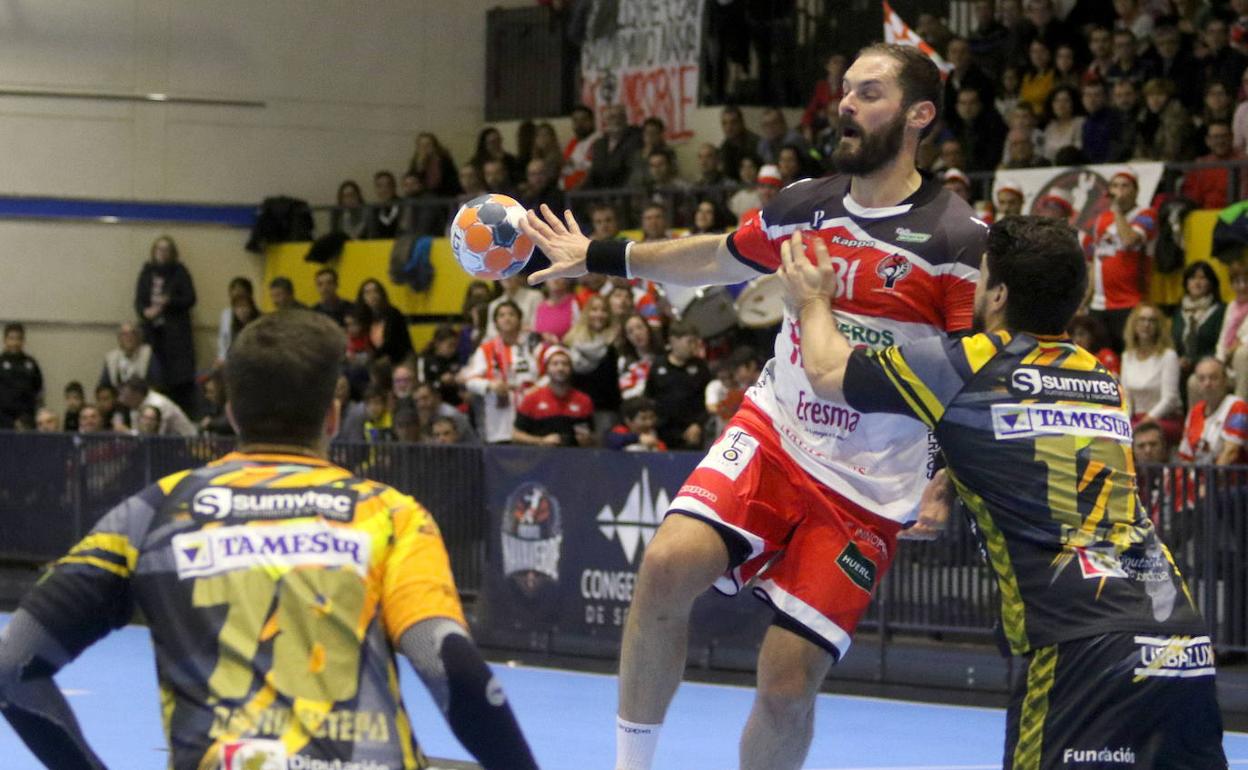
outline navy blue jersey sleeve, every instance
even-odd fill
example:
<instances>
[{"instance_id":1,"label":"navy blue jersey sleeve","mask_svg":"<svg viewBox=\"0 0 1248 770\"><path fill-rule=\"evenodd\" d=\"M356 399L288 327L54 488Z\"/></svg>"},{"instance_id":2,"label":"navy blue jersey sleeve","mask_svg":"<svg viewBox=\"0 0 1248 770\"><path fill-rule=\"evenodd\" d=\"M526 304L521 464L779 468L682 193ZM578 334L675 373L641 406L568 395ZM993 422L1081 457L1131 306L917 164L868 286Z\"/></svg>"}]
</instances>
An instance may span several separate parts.
<instances>
[{"instance_id":1,"label":"navy blue jersey sleeve","mask_svg":"<svg viewBox=\"0 0 1248 770\"><path fill-rule=\"evenodd\" d=\"M970 373L962 340L935 336L900 346L892 346L879 351L856 350L852 355L846 370L843 389L846 402L856 410L867 413L884 412L908 415L920 420L930 429L934 429L944 415L945 408L962 389Z\"/></svg>"}]
</instances>

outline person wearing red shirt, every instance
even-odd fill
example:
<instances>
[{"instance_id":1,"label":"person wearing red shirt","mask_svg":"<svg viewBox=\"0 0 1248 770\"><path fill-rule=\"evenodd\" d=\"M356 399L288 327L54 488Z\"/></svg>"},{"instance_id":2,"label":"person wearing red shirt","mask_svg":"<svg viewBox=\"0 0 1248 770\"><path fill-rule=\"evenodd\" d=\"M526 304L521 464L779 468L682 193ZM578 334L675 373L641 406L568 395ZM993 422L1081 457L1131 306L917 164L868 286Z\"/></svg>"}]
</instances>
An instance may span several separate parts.
<instances>
[{"instance_id":1,"label":"person wearing red shirt","mask_svg":"<svg viewBox=\"0 0 1248 770\"><path fill-rule=\"evenodd\" d=\"M1181 188L1183 196L1190 199L1203 209L1222 209L1234 202L1230 197L1232 169L1222 167L1194 169L1185 175ZM1205 141L1211 153L1195 159L1199 163L1220 162L1242 160L1246 156L1234 149L1232 126L1224 121L1211 121L1205 128ZM1238 190L1235 200L1248 198L1248 175L1240 169Z\"/></svg>"},{"instance_id":2,"label":"person wearing red shirt","mask_svg":"<svg viewBox=\"0 0 1248 770\"><path fill-rule=\"evenodd\" d=\"M564 165L560 181L563 190L571 191L579 188L587 178L592 159L591 149L598 136L596 132L593 112L586 105L576 105L570 115L573 134L565 146L563 152Z\"/></svg>"},{"instance_id":3,"label":"person wearing red shirt","mask_svg":"<svg viewBox=\"0 0 1248 770\"><path fill-rule=\"evenodd\" d=\"M592 428L593 406L589 396L571 386L572 364L570 352L562 346L550 346L541 355L541 367L549 381L548 385L534 389L523 400L517 409L512 439L517 444L545 446L592 446L594 439Z\"/></svg>"},{"instance_id":4,"label":"person wearing red shirt","mask_svg":"<svg viewBox=\"0 0 1248 770\"><path fill-rule=\"evenodd\" d=\"M1096 218L1090 232L1083 234L1084 246L1091 261L1089 272L1092 278L1088 293L1090 314L1102 322L1110 336L1112 346L1118 353L1124 349L1123 331L1128 314L1147 296L1149 250L1157 234L1155 210L1137 203L1139 187L1138 178L1131 170L1122 170L1112 176L1109 184L1110 206Z\"/></svg>"},{"instance_id":5,"label":"person wearing red shirt","mask_svg":"<svg viewBox=\"0 0 1248 770\"><path fill-rule=\"evenodd\" d=\"M1187 416L1182 440L1177 453L1180 461L1201 464L1229 465L1243 462L1243 445L1248 442L1248 402L1230 393L1229 383L1224 365L1215 358L1207 357L1198 363L1195 370L1196 390L1205 398L1193 405Z\"/></svg>"}]
</instances>

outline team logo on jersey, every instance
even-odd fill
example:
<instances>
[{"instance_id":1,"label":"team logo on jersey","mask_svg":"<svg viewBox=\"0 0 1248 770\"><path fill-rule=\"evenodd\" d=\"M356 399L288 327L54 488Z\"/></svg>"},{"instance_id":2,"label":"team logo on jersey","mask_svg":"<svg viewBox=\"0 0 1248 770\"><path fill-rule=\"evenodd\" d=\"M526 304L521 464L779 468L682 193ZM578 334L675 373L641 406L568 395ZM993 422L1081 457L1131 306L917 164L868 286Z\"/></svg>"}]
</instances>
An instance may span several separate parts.
<instances>
[{"instance_id":1,"label":"team logo on jersey","mask_svg":"<svg viewBox=\"0 0 1248 770\"><path fill-rule=\"evenodd\" d=\"M896 230L896 239L901 242L918 243L926 243L932 236L928 233L917 232L904 227L898 227Z\"/></svg>"},{"instance_id":2,"label":"team logo on jersey","mask_svg":"<svg viewBox=\"0 0 1248 770\"><path fill-rule=\"evenodd\" d=\"M899 254L893 254L878 261L875 272L884 282L884 289L893 289L896 283L909 275L912 270L911 263L903 256Z\"/></svg>"},{"instance_id":3,"label":"team logo on jersey","mask_svg":"<svg viewBox=\"0 0 1248 770\"><path fill-rule=\"evenodd\" d=\"M217 520L231 518L248 520L261 519L282 519L317 516L341 522L352 521L358 496L354 490L338 488L303 488L281 489L238 488L211 486L197 491L190 502L193 517Z\"/></svg>"},{"instance_id":4,"label":"team logo on jersey","mask_svg":"<svg viewBox=\"0 0 1248 770\"><path fill-rule=\"evenodd\" d=\"M1075 547L1073 549L1083 577L1085 579L1124 578L1130 577L1121 562L1119 554L1111 547Z\"/></svg>"},{"instance_id":5,"label":"team logo on jersey","mask_svg":"<svg viewBox=\"0 0 1248 770\"><path fill-rule=\"evenodd\" d=\"M1009 389L1015 395L1027 397L1042 397L1057 400L1091 401L1098 403L1117 405L1121 402L1118 386L1111 378L1103 373L1032 367L1019 367L1010 374Z\"/></svg>"},{"instance_id":6,"label":"team logo on jersey","mask_svg":"<svg viewBox=\"0 0 1248 770\"><path fill-rule=\"evenodd\" d=\"M178 579L203 577L252 568L333 567L352 569L363 578L368 571L371 540L366 533L316 522L254 526L228 526L175 535L171 542Z\"/></svg>"},{"instance_id":7,"label":"team logo on jersey","mask_svg":"<svg viewBox=\"0 0 1248 770\"><path fill-rule=\"evenodd\" d=\"M1122 443L1131 443L1132 433L1130 420L1123 412L1113 409L1077 405L1032 403L1028 404L992 404L991 411L994 433L997 439L1029 438L1046 435L1069 435L1093 438L1106 438Z\"/></svg>"},{"instance_id":8,"label":"team logo on jersey","mask_svg":"<svg viewBox=\"0 0 1248 770\"><path fill-rule=\"evenodd\" d=\"M872 591L875 581L877 571L876 564L862 552L852 540L845 547L836 559L836 564L854 584L868 593Z\"/></svg>"},{"instance_id":9,"label":"team logo on jersey","mask_svg":"<svg viewBox=\"0 0 1248 770\"><path fill-rule=\"evenodd\" d=\"M262 740L255 739L227 742L221 746L221 765L224 770L287 770L287 754L284 744L278 740Z\"/></svg>"},{"instance_id":10,"label":"team logo on jersey","mask_svg":"<svg viewBox=\"0 0 1248 770\"><path fill-rule=\"evenodd\" d=\"M724 435L712 448L700 466L720 473L735 481L743 471L755 453L759 445L758 440L740 428L734 428L727 431Z\"/></svg>"},{"instance_id":11,"label":"team logo on jersey","mask_svg":"<svg viewBox=\"0 0 1248 770\"><path fill-rule=\"evenodd\" d=\"M516 488L506 499L502 521L501 533L504 575L511 580L528 596L535 596L544 585L558 581L562 530L560 503L545 486L535 482L525 482Z\"/></svg>"},{"instance_id":12,"label":"team logo on jersey","mask_svg":"<svg viewBox=\"0 0 1248 770\"><path fill-rule=\"evenodd\" d=\"M1210 676L1215 675L1215 654L1208 636L1187 637L1183 636L1162 637L1144 636L1135 636L1134 641L1139 647L1139 666L1134 669L1134 675L1138 677L1187 678Z\"/></svg>"}]
</instances>

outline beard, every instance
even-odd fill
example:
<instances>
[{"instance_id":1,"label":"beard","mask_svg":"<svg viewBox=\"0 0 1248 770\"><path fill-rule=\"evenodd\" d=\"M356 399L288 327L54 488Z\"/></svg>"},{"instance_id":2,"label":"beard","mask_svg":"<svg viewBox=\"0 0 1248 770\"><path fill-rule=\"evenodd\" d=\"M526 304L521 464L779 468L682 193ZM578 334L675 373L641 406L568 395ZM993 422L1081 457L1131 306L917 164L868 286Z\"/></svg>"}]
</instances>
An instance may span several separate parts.
<instances>
[{"instance_id":1,"label":"beard","mask_svg":"<svg viewBox=\"0 0 1248 770\"><path fill-rule=\"evenodd\" d=\"M986 331L986 299L984 295L975 296L971 329L972 333L978 334Z\"/></svg>"},{"instance_id":2,"label":"beard","mask_svg":"<svg viewBox=\"0 0 1248 770\"><path fill-rule=\"evenodd\" d=\"M850 118L843 116L839 122L839 128L842 133L847 129L852 129L857 140L857 149L852 149L842 140L833 152L832 159L838 171L856 176L864 176L873 173L896 158L900 152L904 137L905 121L905 113L902 109L895 118L876 131L867 133Z\"/></svg>"}]
</instances>

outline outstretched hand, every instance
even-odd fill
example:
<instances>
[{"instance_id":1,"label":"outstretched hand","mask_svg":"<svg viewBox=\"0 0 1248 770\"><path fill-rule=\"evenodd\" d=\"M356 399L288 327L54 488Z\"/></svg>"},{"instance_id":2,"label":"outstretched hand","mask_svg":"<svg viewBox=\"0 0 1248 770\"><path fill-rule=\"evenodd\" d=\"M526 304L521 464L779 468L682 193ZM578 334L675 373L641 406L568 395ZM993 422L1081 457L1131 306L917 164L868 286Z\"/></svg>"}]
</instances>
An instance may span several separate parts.
<instances>
[{"instance_id":1,"label":"outstretched hand","mask_svg":"<svg viewBox=\"0 0 1248 770\"><path fill-rule=\"evenodd\" d=\"M838 279L825 243L816 236L804 242L801 231L795 231L792 236L781 244L781 263L777 272L786 290L786 301L795 312L809 301L829 301L837 295ZM808 249L814 252L814 264L807 256Z\"/></svg>"},{"instance_id":2,"label":"outstretched hand","mask_svg":"<svg viewBox=\"0 0 1248 770\"><path fill-rule=\"evenodd\" d=\"M586 257L590 239L583 234L570 209L564 212L565 223L545 204L541 204L540 215L534 210L528 210L520 223L521 230L540 248L550 261L552 266L529 275L528 280L529 285L536 285L553 278L575 278L586 273Z\"/></svg>"}]
</instances>

